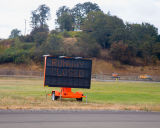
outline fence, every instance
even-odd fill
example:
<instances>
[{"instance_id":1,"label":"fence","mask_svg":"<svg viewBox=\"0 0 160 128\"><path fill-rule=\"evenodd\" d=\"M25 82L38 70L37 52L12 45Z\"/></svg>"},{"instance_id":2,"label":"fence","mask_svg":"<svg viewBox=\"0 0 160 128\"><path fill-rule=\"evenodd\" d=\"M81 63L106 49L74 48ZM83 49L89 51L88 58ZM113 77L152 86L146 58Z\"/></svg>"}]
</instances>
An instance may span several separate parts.
<instances>
[{"instance_id":1,"label":"fence","mask_svg":"<svg viewBox=\"0 0 160 128\"><path fill-rule=\"evenodd\" d=\"M151 76L151 79L141 79L139 78L139 74L135 74L131 75L133 74L127 75L120 75L120 78L116 78L112 77L112 74L92 74L92 78L93 80L104 81L108 81L117 80L117 79L121 81L151 81L160 82L160 76ZM15 77L20 78L18 77L23 78L23 77L26 78L43 78L43 72L28 71L16 70L0 70L0 77Z\"/></svg>"},{"instance_id":2,"label":"fence","mask_svg":"<svg viewBox=\"0 0 160 128\"><path fill-rule=\"evenodd\" d=\"M120 75L119 78L114 77L113 78L111 74L93 74L92 77L92 79L104 81L114 80L127 81L151 81L160 82L160 76L151 76L151 78L141 79L139 76L141 75Z\"/></svg>"},{"instance_id":3,"label":"fence","mask_svg":"<svg viewBox=\"0 0 160 128\"><path fill-rule=\"evenodd\" d=\"M43 72L28 71L23 70L25 71L19 70L0 70L0 77L43 77Z\"/></svg>"}]
</instances>

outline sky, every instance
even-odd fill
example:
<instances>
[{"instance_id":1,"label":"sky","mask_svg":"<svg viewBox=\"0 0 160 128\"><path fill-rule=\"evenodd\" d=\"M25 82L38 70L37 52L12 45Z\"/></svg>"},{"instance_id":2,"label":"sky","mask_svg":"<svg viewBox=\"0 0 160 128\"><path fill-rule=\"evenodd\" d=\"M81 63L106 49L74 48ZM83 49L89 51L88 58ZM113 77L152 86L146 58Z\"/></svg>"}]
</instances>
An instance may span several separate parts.
<instances>
[{"instance_id":1,"label":"sky","mask_svg":"<svg viewBox=\"0 0 160 128\"><path fill-rule=\"evenodd\" d=\"M101 9L102 9L105 14L109 11L111 15L115 15L122 19L123 19L124 22L135 23L139 23L146 22L152 24L156 27L158 28L159 34L160 32L160 0L0 0L0 38L4 39L9 37L11 30L16 28L21 31L22 34L26 33L25 32L25 19L26 21L26 25L27 33L30 33L31 29L30 24L31 11L37 9L39 5L45 4L50 7L51 11L51 17L49 21L47 22L51 31L53 29L55 28L56 11L59 9L58 8L64 5L71 8L75 6L75 5L79 3L90 2L98 4Z\"/></svg>"}]
</instances>

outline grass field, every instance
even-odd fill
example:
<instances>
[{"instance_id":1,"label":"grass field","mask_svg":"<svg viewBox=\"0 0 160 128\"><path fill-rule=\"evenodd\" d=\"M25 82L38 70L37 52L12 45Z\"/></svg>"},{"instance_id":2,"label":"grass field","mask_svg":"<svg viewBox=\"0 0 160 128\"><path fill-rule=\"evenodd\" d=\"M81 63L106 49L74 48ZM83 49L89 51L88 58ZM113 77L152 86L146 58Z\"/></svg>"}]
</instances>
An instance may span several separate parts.
<instances>
[{"instance_id":1,"label":"grass field","mask_svg":"<svg viewBox=\"0 0 160 128\"><path fill-rule=\"evenodd\" d=\"M73 89L73 91L82 91L88 97L87 99L88 103L86 104L85 98L82 103L80 103L73 99L69 99L60 101L53 101L52 102L51 97L45 95L50 93L52 93L51 92L53 88L44 88L43 85L43 80L33 79L25 79L5 78L1 78L0 81L0 109L108 109L133 110L137 110L156 111L160 111L160 83L156 83L134 82L98 82L92 81L91 89ZM54 89L58 90L58 88Z\"/></svg>"}]
</instances>

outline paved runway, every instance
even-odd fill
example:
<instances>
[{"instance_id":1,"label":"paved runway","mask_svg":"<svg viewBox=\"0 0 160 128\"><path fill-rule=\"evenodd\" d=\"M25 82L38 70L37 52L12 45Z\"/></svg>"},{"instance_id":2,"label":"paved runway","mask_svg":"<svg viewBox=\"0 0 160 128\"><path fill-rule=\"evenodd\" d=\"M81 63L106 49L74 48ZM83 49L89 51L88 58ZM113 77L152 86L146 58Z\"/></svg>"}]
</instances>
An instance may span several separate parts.
<instances>
[{"instance_id":1,"label":"paved runway","mask_svg":"<svg viewBox=\"0 0 160 128\"><path fill-rule=\"evenodd\" d=\"M0 110L0 128L160 128L160 113L152 112L140 112L120 111L46 111L22 110Z\"/></svg>"}]
</instances>

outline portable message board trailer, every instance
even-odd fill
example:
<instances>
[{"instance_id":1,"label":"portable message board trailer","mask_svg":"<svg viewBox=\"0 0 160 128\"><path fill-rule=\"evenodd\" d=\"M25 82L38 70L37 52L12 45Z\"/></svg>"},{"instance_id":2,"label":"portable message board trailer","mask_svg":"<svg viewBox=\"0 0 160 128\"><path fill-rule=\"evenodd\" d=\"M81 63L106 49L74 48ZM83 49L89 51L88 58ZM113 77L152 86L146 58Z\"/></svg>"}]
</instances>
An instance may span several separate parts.
<instances>
[{"instance_id":1,"label":"portable message board trailer","mask_svg":"<svg viewBox=\"0 0 160 128\"><path fill-rule=\"evenodd\" d=\"M58 57L50 56L45 56L44 73L44 86L53 87L61 87L60 92L58 91L52 91L52 99L55 100L59 98L59 97L64 98L75 98L79 101L82 101L83 97L85 97L82 92L78 92L74 93L71 91L71 88L85 88L89 89L90 88L91 80L92 61L93 60L85 59L84 59L80 57L66 57L62 56Z\"/></svg>"}]
</instances>

